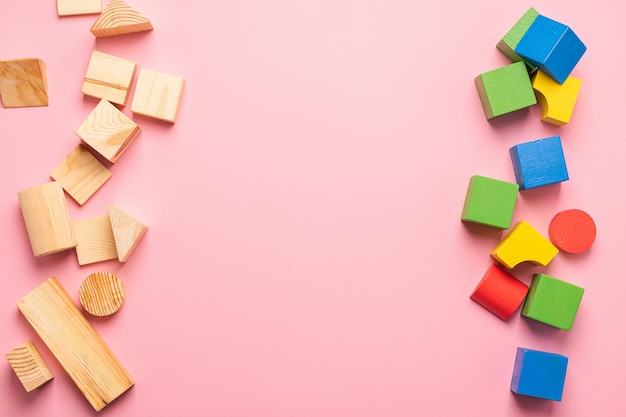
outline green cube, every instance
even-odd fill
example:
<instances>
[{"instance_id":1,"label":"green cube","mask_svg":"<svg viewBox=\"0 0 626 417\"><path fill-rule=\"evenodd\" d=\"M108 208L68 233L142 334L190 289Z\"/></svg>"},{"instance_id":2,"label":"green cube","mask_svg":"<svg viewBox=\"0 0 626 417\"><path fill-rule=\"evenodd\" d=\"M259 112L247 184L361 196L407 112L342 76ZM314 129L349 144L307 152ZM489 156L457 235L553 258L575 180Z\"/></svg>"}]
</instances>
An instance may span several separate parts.
<instances>
[{"instance_id":1,"label":"green cube","mask_svg":"<svg viewBox=\"0 0 626 417\"><path fill-rule=\"evenodd\" d=\"M524 316L567 331L571 330L576 315L584 292L583 288L577 286L544 274L534 274L522 311L522 315Z\"/></svg>"},{"instance_id":2,"label":"green cube","mask_svg":"<svg viewBox=\"0 0 626 417\"><path fill-rule=\"evenodd\" d=\"M514 51L521 39L535 20L539 14L535 9L531 7L526 12L504 36L495 47L499 50L513 62L517 62L524 60ZM528 63L526 63L530 68L534 68L534 65Z\"/></svg>"},{"instance_id":3,"label":"green cube","mask_svg":"<svg viewBox=\"0 0 626 417\"><path fill-rule=\"evenodd\" d=\"M477 223L500 229L508 229L511 224L518 193L519 185L517 184L477 175L470 178L462 213L461 220L465 222Z\"/></svg>"}]
</instances>

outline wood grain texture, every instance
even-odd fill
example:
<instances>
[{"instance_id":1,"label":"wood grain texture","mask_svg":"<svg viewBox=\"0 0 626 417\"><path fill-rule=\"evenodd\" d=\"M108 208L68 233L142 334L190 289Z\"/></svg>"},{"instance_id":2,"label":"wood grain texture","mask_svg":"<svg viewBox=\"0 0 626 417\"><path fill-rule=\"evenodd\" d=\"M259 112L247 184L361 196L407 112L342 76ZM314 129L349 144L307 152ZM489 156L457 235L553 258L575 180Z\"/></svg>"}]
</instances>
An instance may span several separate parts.
<instances>
[{"instance_id":1,"label":"wood grain texture","mask_svg":"<svg viewBox=\"0 0 626 417\"><path fill-rule=\"evenodd\" d=\"M95 50L92 53L81 90L83 94L93 97L106 100L110 102L124 106L126 104L136 68L136 64L132 61Z\"/></svg>"},{"instance_id":2,"label":"wood grain texture","mask_svg":"<svg viewBox=\"0 0 626 417\"><path fill-rule=\"evenodd\" d=\"M154 118L168 122L175 123L182 94L185 82L184 78L178 76L170 75L148 69L142 68L139 73L136 87L131 107L132 112L141 115Z\"/></svg>"},{"instance_id":3,"label":"wood grain texture","mask_svg":"<svg viewBox=\"0 0 626 417\"><path fill-rule=\"evenodd\" d=\"M79 298L82 305L86 311L93 315L102 317L113 314L121 308L125 299L125 286L118 276L109 272L96 272L88 276L82 283L79 290Z\"/></svg>"},{"instance_id":4,"label":"wood grain texture","mask_svg":"<svg viewBox=\"0 0 626 417\"><path fill-rule=\"evenodd\" d=\"M118 259L122 262L126 262L149 228L127 213L112 205L109 205L108 210L118 255Z\"/></svg>"},{"instance_id":5,"label":"wood grain texture","mask_svg":"<svg viewBox=\"0 0 626 417\"><path fill-rule=\"evenodd\" d=\"M560 137L559 135L551 137L523 143L514 146L509 149L511 159L516 180L521 191L534 188L558 183L569 180L569 175Z\"/></svg>"},{"instance_id":6,"label":"wood grain texture","mask_svg":"<svg viewBox=\"0 0 626 417\"><path fill-rule=\"evenodd\" d=\"M530 7L515 24L503 37L496 46L498 50L499 50L513 62L518 62L523 60L514 50L517 45L532 23L539 14L535 9ZM529 65L533 68L532 64L526 64Z\"/></svg>"},{"instance_id":7,"label":"wood grain texture","mask_svg":"<svg viewBox=\"0 0 626 417\"><path fill-rule=\"evenodd\" d=\"M57 12L59 16L85 15L86 14L96 14L101 13L102 9L102 0L57 0Z\"/></svg>"},{"instance_id":8,"label":"wood grain texture","mask_svg":"<svg viewBox=\"0 0 626 417\"><path fill-rule=\"evenodd\" d=\"M461 221L480 224L500 229L507 229L510 227L517 199L519 186L516 184L478 175L470 177L461 217Z\"/></svg>"},{"instance_id":9,"label":"wood grain texture","mask_svg":"<svg viewBox=\"0 0 626 417\"><path fill-rule=\"evenodd\" d=\"M108 215L77 221L73 225L77 243L76 252L79 265L85 265L108 260L117 259L117 252L110 220Z\"/></svg>"},{"instance_id":10,"label":"wood grain texture","mask_svg":"<svg viewBox=\"0 0 626 417\"><path fill-rule=\"evenodd\" d=\"M48 106L48 100L46 70L46 65L43 60L36 58L26 58L24 59L0 60L0 97L5 108L40 106Z\"/></svg>"},{"instance_id":11,"label":"wood grain texture","mask_svg":"<svg viewBox=\"0 0 626 417\"><path fill-rule=\"evenodd\" d=\"M536 265L547 266L559 251L549 240L545 238L534 228L527 221L519 221L505 236L498 244L491 253L492 258L497 261L506 268L510 269L523 262L530 262Z\"/></svg>"},{"instance_id":12,"label":"wood grain texture","mask_svg":"<svg viewBox=\"0 0 626 417\"><path fill-rule=\"evenodd\" d=\"M548 400L561 401L563 392L568 362L568 358L562 355L553 353L534 350L518 347L516 354L511 384L510 388L514 393Z\"/></svg>"},{"instance_id":13,"label":"wood grain texture","mask_svg":"<svg viewBox=\"0 0 626 417\"><path fill-rule=\"evenodd\" d=\"M578 209L569 209L557 213L550 222L548 233L550 239L555 246L561 250L568 253L577 254L588 250L594 242L596 237L596 226L591 216L587 213Z\"/></svg>"},{"instance_id":14,"label":"wood grain texture","mask_svg":"<svg viewBox=\"0 0 626 417\"><path fill-rule=\"evenodd\" d=\"M42 386L54 378L52 373L43 359L33 342L29 341L13 349L8 353L5 356L13 370L27 392L30 392Z\"/></svg>"},{"instance_id":15,"label":"wood grain texture","mask_svg":"<svg viewBox=\"0 0 626 417\"><path fill-rule=\"evenodd\" d=\"M96 38L103 37L120 35L153 30L153 27L150 21L122 0L111 0L105 8L90 30Z\"/></svg>"}]
</instances>

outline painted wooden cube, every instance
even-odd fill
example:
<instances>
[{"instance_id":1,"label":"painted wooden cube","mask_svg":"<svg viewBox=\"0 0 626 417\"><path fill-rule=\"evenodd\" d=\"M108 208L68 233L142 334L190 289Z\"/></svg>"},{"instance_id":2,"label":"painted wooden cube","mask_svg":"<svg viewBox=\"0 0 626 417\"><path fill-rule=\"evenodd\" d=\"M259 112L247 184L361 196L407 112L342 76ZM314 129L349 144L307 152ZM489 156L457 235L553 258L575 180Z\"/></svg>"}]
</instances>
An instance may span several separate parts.
<instances>
[{"instance_id":1,"label":"painted wooden cube","mask_svg":"<svg viewBox=\"0 0 626 417\"><path fill-rule=\"evenodd\" d=\"M510 227L517 198L519 186L517 184L477 175L470 178L462 213L461 220L467 222L477 223L501 229L506 229Z\"/></svg>"},{"instance_id":2,"label":"painted wooden cube","mask_svg":"<svg viewBox=\"0 0 626 417\"><path fill-rule=\"evenodd\" d=\"M503 37L496 46L498 50L499 50L513 62L517 62L524 60L514 51L523 36L539 14L535 9L531 7L526 12ZM531 63L526 63L532 68L534 68Z\"/></svg>"},{"instance_id":3,"label":"painted wooden cube","mask_svg":"<svg viewBox=\"0 0 626 417\"><path fill-rule=\"evenodd\" d=\"M561 401L563 392L568 362L568 357L559 354L518 347L516 353L512 378L510 387L511 391L517 394L540 398L555 401Z\"/></svg>"},{"instance_id":4,"label":"painted wooden cube","mask_svg":"<svg viewBox=\"0 0 626 417\"><path fill-rule=\"evenodd\" d=\"M519 144L510 148L510 154L512 161L516 181L519 186L520 191L561 182L569 180L569 176L562 146L560 136L551 137Z\"/></svg>"}]
</instances>

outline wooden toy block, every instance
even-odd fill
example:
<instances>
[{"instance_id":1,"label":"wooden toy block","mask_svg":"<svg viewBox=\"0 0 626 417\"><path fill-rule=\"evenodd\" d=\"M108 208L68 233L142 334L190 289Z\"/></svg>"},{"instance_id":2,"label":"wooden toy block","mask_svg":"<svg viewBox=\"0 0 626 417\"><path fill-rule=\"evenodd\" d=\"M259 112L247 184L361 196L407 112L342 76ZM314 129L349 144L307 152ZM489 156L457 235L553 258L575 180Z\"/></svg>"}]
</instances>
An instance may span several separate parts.
<instances>
[{"instance_id":1,"label":"wooden toy block","mask_svg":"<svg viewBox=\"0 0 626 417\"><path fill-rule=\"evenodd\" d=\"M131 119L106 100L102 99L77 130L76 133L84 142L110 162L115 163L138 135L142 129Z\"/></svg>"},{"instance_id":2,"label":"wooden toy block","mask_svg":"<svg viewBox=\"0 0 626 417\"><path fill-rule=\"evenodd\" d=\"M111 172L92 155L87 148L79 143L67 156L62 163L57 166L51 173L51 178L59 182L65 191L81 206L107 181L111 178Z\"/></svg>"},{"instance_id":3,"label":"wooden toy block","mask_svg":"<svg viewBox=\"0 0 626 417\"><path fill-rule=\"evenodd\" d=\"M560 84L538 69L532 79L532 85L542 112L541 120L545 122L560 126L569 123L581 86L582 80L571 76L567 77L564 83Z\"/></svg>"},{"instance_id":4,"label":"wooden toy block","mask_svg":"<svg viewBox=\"0 0 626 417\"><path fill-rule=\"evenodd\" d=\"M86 311L93 315L102 317L113 314L121 308L125 299L125 286L118 276L112 273L106 272L96 272L88 276L82 283L79 290L79 298L82 305Z\"/></svg>"},{"instance_id":5,"label":"wooden toy block","mask_svg":"<svg viewBox=\"0 0 626 417\"><path fill-rule=\"evenodd\" d=\"M462 212L461 221L476 223L494 227L500 229L508 229L510 226L517 198L519 185L482 176L476 175L470 178L470 180Z\"/></svg>"},{"instance_id":6,"label":"wooden toy block","mask_svg":"<svg viewBox=\"0 0 626 417\"><path fill-rule=\"evenodd\" d=\"M54 181L23 190L18 193L18 198L33 253L35 257L47 255L70 249L76 247L76 241L65 197L61 186L58 182Z\"/></svg>"},{"instance_id":7,"label":"wooden toy block","mask_svg":"<svg viewBox=\"0 0 626 417\"><path fill-rule=\"evenodd\" d=\"M133 386L134 381L100 336L83 315L72 299L56 278L51 277L28 294L17 303L18 308L69 375L82 393L95 410L99 411Z\"/></svg>"},{"instance_id":8,"label":"wooden toy block","mask_svg":"<svg viewBox=\"0 0 626 417\"><path fill-rule=\"evenodd\" d=\"M492 258L497 261L506 268L510 269L523 262L527 261L537 265L547 266L552 259L556 256L558 250L549 240L545 238L534 228L527 221L519 221L507 234L494 249L491 253Z\"/></svg>"},{"instance_id":9,"label":"wooden toy block","mask_svg":"<svg viewBox=\"0 0 626 417\"><path fill-rule=\"evenodd\" d=\"M117 259L117 252L111 224L108 215L97 217L74 222L74 230L77 242L76 252L79 265L84 265L113 259Z\"/></svg>"},{"instance_id":10,"label":"wooden toy block","mask_svg":"<svg viewBox=\"0 0 626 417\"><path fill-rule=\"evenodd\" d=\"M524 143L516 145L510 148L510 153L516 180L519 186L520 191L561 182L567 181L569 177L562 146L560 136L551 137Z\"/></svg>"},{"instance_id":11,"label":"wooden toy block","mask_svg":"<svg viewBox=\"0 0 626 417\"><path fill-rule=\"evenodd\" d=\"M57 0L57 11L59 16L83 15L90 14L96 14L101 13L102 9L102 0Z\"/></svg>"},{"instance_id":12,"label":"wooden toy block","mask_svg":"<svg viewBox=\"0 0 626 417\"><path fill-rule=\"evenodd\" d=\"M24 59L0 60L0 95L4 107L7 108L41 106L48 106L48 101L46 71L46 64L41 59L35 58L28 58Z\"/></svg>"},{"instance_id":13,"label":"wooden toy block","mask_svg":"<svg viewBox=\"0 0 626 417\"><path fill-rule=\"evenodd\" d=\"M135 91L131 107L132 112L138 114L154 118L168 122L175 123L182 94L185 81L183 77L170 75L142 68L139 74Z\"/></svg>"},{"instance_id":14,"label":"wooden toy block","mask_svg":"<svg viewBox=\"0 0 626 417\"><path fill-rule=\"evenodd\" d=\"M110 204L108 210L116 245L118 258L120 262L126 262L149 228L125 212Z\"/></svg>"},{"instance_id":15,"label":"wooden toy block","mask_svg":"<svg viewBox=\"0 0 626 417\"><path fill-rule=\"evenodd\" d=\"M586 47L570 27L542 15L538 15L528 29L515 48L515 52L526 61L534 65L561 84L565 81L586 51Z\"/></svg>"},{"instance_id":16,"label":"wooden toy block","mask_svg":"<svg viewBox=\"0 0 626 417\"><path fill-rule=\"evenodd\" d=\"M506 322L520 306L524 300L528 291L528 286L500 267L496 264L492 264L472 293L470 298Z\"/></svg>"},{"instance_id":17,"label":"wooden toy block","mask_svg":"<svg viewBox=\"0 0 626 417\"><path fill-rule=\"evenodd\" d=\"M537 104L525 63L520 61L479 75L475 79L475 84L477 88L480 100L487 120L502 115Z\"/></svg>"},{"instance_id":18,"label":"wooden toy block","mask_svg":"<svg viewBox=\"0 0 626 417\"><path fill-rule=\"evenodd\" d=\"M10 351L5 356L13 370L27 392L30 392L42 386L53 379L54 377L33 342L29 341Z\"/></svg>"},{"instance_id":19,"label":"wooden toy block","mask_svg":"<svg viewBox=\"0 0 626 417\"><path fill-rule=\"evenodd\" d=\"M136 68L136 64L134 62L95 50L94 49L90 59L81 91L85 95L109 101L109 102L125 106L127 101Z\"/></svg>"},{"instance_id":20,"label":"wooden toy block","mask_svg":"<svg viewBox=\"0 0 626 417\"><path fill-rule=\"evenodd\" d=\"M515 48L530 26L539 14L535 9L531 7L526 12L504 36L495 47L499 50L513 62L518 62L524 60L515 52ZM533 68L532 64L526 63Z\"/></svg>"},{"instance_id":21,"label":"wooden toy block","mask_svg":"<svg viewBox=\"0 0 626 417\"><path fill-rule=\"evenodd\" d=\"M510 388L513 393L555 401L561 401L565 380L568 362L568 358L564 355L518 347L516 354L511 384Z\"/></svg>"},{"instance_id":22,"label":"wooden toy block","mask_svg":"<svg viewBox=\"0 0 626 417\"><path fill-rule=\"evenodd\" d=\"M535 274L531 283L528 294L522 309L522 315L560 329L569 331L572 327L584 293L584 289L575 285L566 282L544 274Z\"/></svg>"},{"instance_id":23,"label":"wooden toy block","mask_svg":"<svg viewBox=\"0 0 626 417\"><path fill-rule=\"evenodd\" d=\"M549 238L556 247L565 252L575 254L580 253L590 248L596 237L596 226L591 216L582 210L574 209L560 211L553 218L549 226Z\"/></svg>"},{"instance_id":24,"label":"wooden toy block","mask_svg":"<svg viewBox=\"0 0 626 417\"><path fill-rule=\"evenodd\" d=\"M150 21L122 0L111 0L105 8L102 13L93 25L91 31L96 38L126 34L154 30Z\"/></svg>"}]
</instances>

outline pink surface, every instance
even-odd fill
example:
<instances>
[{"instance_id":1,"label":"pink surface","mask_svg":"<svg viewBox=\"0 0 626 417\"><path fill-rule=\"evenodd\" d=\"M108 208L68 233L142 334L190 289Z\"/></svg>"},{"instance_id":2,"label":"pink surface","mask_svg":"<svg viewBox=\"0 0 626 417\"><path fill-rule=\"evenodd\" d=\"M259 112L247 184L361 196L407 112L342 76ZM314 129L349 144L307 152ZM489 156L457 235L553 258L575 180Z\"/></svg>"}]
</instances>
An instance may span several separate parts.
<instances>
[{"instance_id":1,"label":"pink surface","mask_svg":"<svg viewBox=\"0 0 626 417\"><path fill-rule=\"evenodd\" d=\"M0 354L32 338L57 378L39 391L26 394L6 361L0 361L0 416L87 416L96 414L15 307L15 302L50 276L57 276L77 302L79 283L93 271L116 272L126 283L127 302L114 317L90 320L134 378L137 386L100 413L109 416L298 416L302 417L459 416L561 416L622 415L626 410L622 394L626 344L623 267L626 200L621 186L626 175L624 131L624 53L621 47L624 7L622 1L610 0L595 8L584 2L547 1L533 4L487 0L451 3L398 0L130 1L154 23L154 32L95 41L89 32L94 16L57 18L55 1L33 2L9 2L0 14L0 58L39 57L48 64L49 107L0 110L0 132L4 148L0 187L2 278L0 282ZM36 259L32 256L16 195L20 190L49 180L49 173L79 141L74 132L97 102L79 92L92 49L133 60L141 67L181 76L187 80L176 125L135 117L143 131L112 169L113 177L83 208L69 201L73 220L103 215L110 202L134 215L151 228L127 264L112 261L79 267L73 251ZM460 216L468 180L475 173L514 182L508 150L514 144L561 134L571 180L520 194L513 221L526 220L546 235L551 216L564 209L581 208L595 219L599 234L591 250L579 255L559 254L547 268L522 265L512 273L528 284L533 272L544 272L587 289L571 333L515 315L504 323L468 297L492 261L488 255L502 235L461 224ZM559 128L541 122L538 107L487 123L472 78L508 62L494 46L529 6L572 27L589 49L572 74L584 80L571 124ZM565 354L570 360L562 403L515 396L508 390L517 346Z\"/></svg>"}]
</instances>

